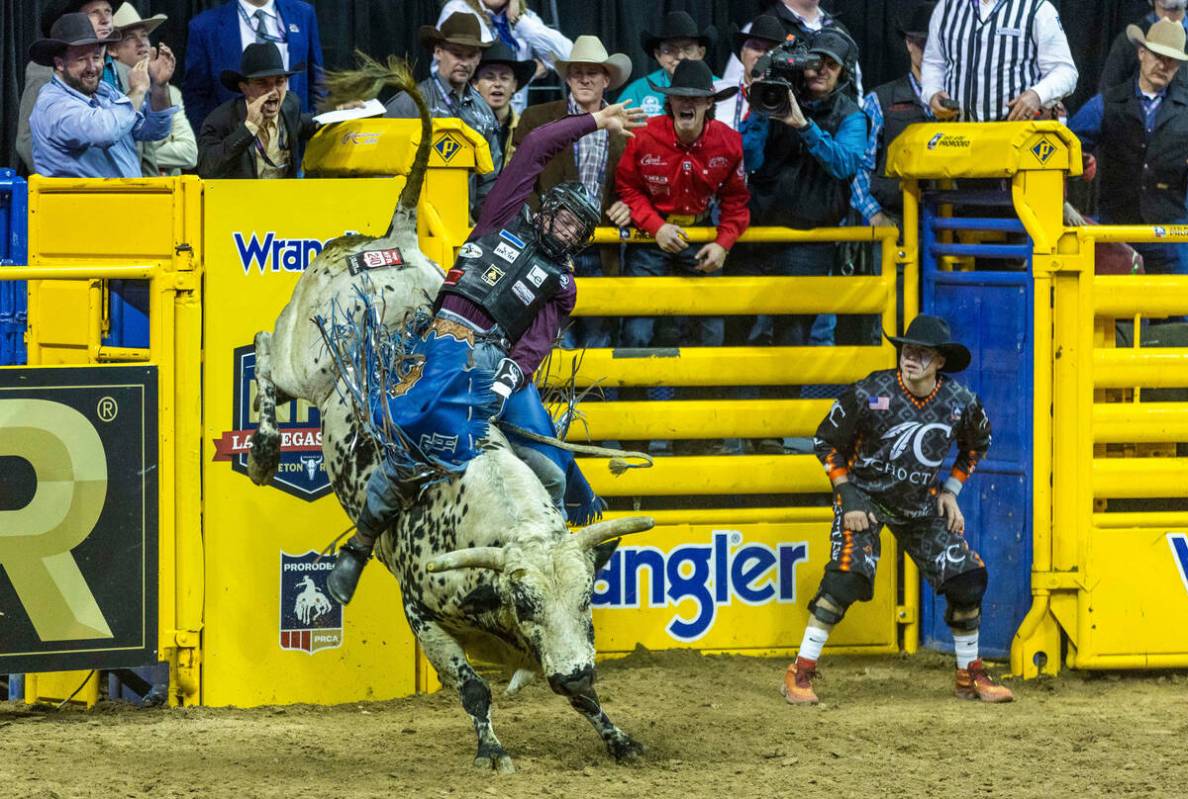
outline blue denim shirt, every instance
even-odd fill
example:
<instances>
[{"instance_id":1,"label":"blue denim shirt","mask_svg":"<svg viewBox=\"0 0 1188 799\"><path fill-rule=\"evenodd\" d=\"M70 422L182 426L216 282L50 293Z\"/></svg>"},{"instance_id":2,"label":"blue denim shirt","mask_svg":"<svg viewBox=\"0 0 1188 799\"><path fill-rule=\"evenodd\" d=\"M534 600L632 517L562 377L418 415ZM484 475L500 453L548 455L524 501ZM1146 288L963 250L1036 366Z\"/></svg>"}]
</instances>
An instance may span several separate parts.
<instances>
[{"instance_id":1,"label":"blue denim shirt","mask_svg":"<svg viewBox=\"0 0 1188 799\"><path fill-rule=\"evenodd\" d=\"M55 177L83 177L130 178L141 177L140 157L136 149L135 141L158 141L169 135L176 106L157 111L151 110L151 99L147 96L140 110L136 110L127 96L101 81L94 95L89 97L67 86L56 75L41 90L30 118L34 169L39 175Z\"/></svg>"}]
</instances>

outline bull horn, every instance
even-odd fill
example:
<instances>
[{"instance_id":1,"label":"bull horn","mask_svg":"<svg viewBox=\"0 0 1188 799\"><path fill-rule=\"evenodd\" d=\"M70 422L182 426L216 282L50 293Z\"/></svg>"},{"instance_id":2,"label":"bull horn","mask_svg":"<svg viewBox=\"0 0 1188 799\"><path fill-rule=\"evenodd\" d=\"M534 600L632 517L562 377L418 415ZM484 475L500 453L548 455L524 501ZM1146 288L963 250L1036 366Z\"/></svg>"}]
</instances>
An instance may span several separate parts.
<instances>
[{"instance_id":1,"label":"bull horn","mask_svg":"<svg viewBox=\"0 0 1188 799\"><path fill-rule=\"evenodd\" d=\"M646 531L654 527L654 519L649 516L637 516L635 517L626 517L600 522L586 527L575 535L579 547L590 549L602 543L628 534Z\"/></svg>"},{"instance_id":2,"label":"bull horn","mask_svg":"<svg viewBox=\"0 0 1188 799\"><path fill-rule=\"evenodd\" d=\"M455 550L431 559L426 565L426 570L431 573L463 568L483 568L501 571L504 565L504 554L501 547L477 547L473 548Z\"/></svg>"}]
</instances>

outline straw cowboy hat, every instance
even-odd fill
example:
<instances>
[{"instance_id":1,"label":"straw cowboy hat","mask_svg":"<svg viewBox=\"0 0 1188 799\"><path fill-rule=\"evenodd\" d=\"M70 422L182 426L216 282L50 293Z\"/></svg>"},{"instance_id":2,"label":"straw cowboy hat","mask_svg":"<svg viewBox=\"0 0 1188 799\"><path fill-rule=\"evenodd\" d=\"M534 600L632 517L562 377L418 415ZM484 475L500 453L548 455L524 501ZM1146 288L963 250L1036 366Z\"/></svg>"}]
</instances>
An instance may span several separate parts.
<instances>
[{"instance_id":1,"label":"straw cowboy hat","mask_svg":"<svg viewBox=\"0 0 1188 799\"><path fill-rule=\"evenodd\" d=\"M709 67L703 61L686 59L681 61L673 71L671 86L661 87L652 82L650 78L646 79L652 90L668 96L712 98L715 103L728 99L736 94L740 88L735 84L716 92L714 91L713 77Z\"/></svg>"},{"instance_id":2,"label":"straw cowboy hat","mask_svg":"<svg viewBox=\"0 0 1188 799\"><path fill-rule=\"evenodd\" d=\"M485 49L491 46L494 42L482 40L482 32L478 17L466 12L455 12L445 19L440 29L430 25L421 26L418 32L418 39L424 48L430 50L437 46L447 43L461 46Z\"/></svg>"},{"instance_id":3,"label":"straw cowboy hat","mask_svg":"<svg viewBox=\"0 0 1188 799\"><path fill-rule=\"evenodd\" d=\"M304 71L304 63L296 65L291 69L286 70L279 50L273 42L249 44L243 52L239 71L225 69L220 75L220 81L224 87L235 93L240 93L239 84L257 78L280 76L291 76Z\"/></svg>"},{"instance_id":4,"label":"straw cowboy hat","mask_svg":"<svg viewBox=\"0 0 1188 799\"><path fill-rule=\"evenodd\" d=\"M129 3L125 1L113 15L113 27L122 33L127 30L138 27L145 27L145 34L150 34L158 27L169 18L164 14L156 14L146 19L142 19L136 9Z\"/></svg>"},{"instance_id":5,"label":"straw cowboy hat","mask_svg":"<svg viewBox=\"0 0 1188 799\"><path fill-rule=\"evenodd\" d=\"M954 373L964 370L971 363L971 353L965 346L952 340L950 328L947 322L941 317L924 314L920 314L912 320L902 337L886 336L898 349L906 344L926 347L935 350L944 357L945 363L940 371Z\"/></svg>"},{"instance_id":6,"label":"straw cowboy hat","mask_svg":"<svg viewBox=\"0 0 1188 799\"><path fill-rule=\"evenodd\" d=\"M501 41L495 41L492 46L483 52L478 68L481 69L484 65L495 64L505 65L511 69L516 83L517 89L525 87L535 76L536 68L536 61L517 59L516 54L510 47Z\"/></svg>"},{"instance_id":7,"label":"straw cowboy hat","mask_svg":"<svg viewBox=\"0 0 1188 799\"><path fill-rule=\"evenodd\" d=\"M575 40L569 59L559 59L554 63L558 74L565 76L571 64L585 64L599 66L606 70L610 78L609 89L614 90L624 85L629 79L632 69L631 59L623 53L608 54L605 47L598 37L591 35L582 35Z\"/></svg>"},{"instance_id":8,"label":"straw cowboy hat","mask_svg":"<svg viewBox=\"0 0 1188 799\"><path fill-rule=\"evenodd\" d=\"M98 38L90 19L89 15L81 13L68 13L60 16L52 25L48 37L34 41L29 50L30 59L39 65L53 67L55 56L60 55L70 46L81 46L118 43L122 36L117 32L106 38Z\"/></svg>"},{"instance_id":9,"label":"straw cowboy hat","mask_svg":"<svg viewBox=\"0 0 1188 799\"><path fill-rule=\"evenodd\" d=\"M1169 19L1164 18L1151 25L1145 36L1139 26L1132 24L1127 27L1126 31L1129 41L1158 55L1168 57L1183 62L1188 60L1188 56L1185 52L1185 44L1186 38L1184 29L1181 23L1173 22Z\"/></svg>"}]
</instances>

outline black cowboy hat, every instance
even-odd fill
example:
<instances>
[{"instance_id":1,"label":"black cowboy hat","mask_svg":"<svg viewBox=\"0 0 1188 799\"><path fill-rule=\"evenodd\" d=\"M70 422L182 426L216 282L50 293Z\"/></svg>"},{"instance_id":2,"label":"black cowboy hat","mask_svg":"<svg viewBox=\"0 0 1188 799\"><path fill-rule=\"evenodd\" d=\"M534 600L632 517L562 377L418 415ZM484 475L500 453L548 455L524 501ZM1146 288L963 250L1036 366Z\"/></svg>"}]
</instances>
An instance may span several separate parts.
<instances>
[{"instance_id":1,"label":"black cowboy hat","mask_svg":"<svg viewBox=\"0 0 1188 799\"><path fill-rule=\"evenodd\" d=\"M242 52L240 70L224 70L220 75L220 82L232 92L240 93L239 84L253 79L285 75L290 76L303 72L304 63L296 65L291 69L286 70L279 50L273 42L250 43Z\"/></svg>"},{"instance_id":2,"label":"black cowboy hat","mask_svg":"<svg viewBox=\"0 0 1188 799\"><path fill-rule=\"evenodd\" d=\"M748 39L758 39L771 42L777 45L787 41L788 35L783 26L777 18L767 13L754 18L749 31L744 31L736 27L734 37L736 49L741 49Z\"/></svg>"},{"instance_id":3,"label":"black cowboy hat","mask_svg":"<svg viewBox=\"0 0 1188 799\"><path fill-rule=\"evenodd\" d=\"M440 29L430 25L421 26L418 32L418 39L423 47L430 50L439 45L446 43L485 49L493 45L491 41L483 41L479 18L468 12L454 12L442 22Z\"/></svg>"},{"instance_id":4,"label":"black cowboy hat","mask_svg":"<svg viewBox=\"0 0 1188 799\"><path fill-rule=\"evenodd\" d=\"M646 30L640 33L641 46L650 56L662 41L676 39L689 39L696 40L700 45L708 47L716 37L716 30L713 26L709 26L703 30L699 29L698 25L688 13L683 11L675 11L664 15L659 31L654 34Z\"/></svg>"},{"instance_id":5,"label":"black cowboy hat","mask_svg":"<svg viewBox=\"0 0 1188 799\"><path fill-rule=\"evenodd\" d=\"M475 74L486 64L500 64L508 66L512 70L517 86L517 90L522 88L528 84L534 76L536 71L536 61L517 60L516 53L508 45L501 41L497 41L484 51Z\"/></svg>"},{"instance_id":6,"label":"black cowboy hat","mask_svg":"<svg viewBox=\"0 0 1188 799\"><path fill-rule=\"evenodd\" d=\"M51 29L54 23L62 16L69 13L79 13L81 9L89 0L52 0L46 6L40 18L41 33L44 38L49 38Z\"/></svg>"},{"instance_id":7,"label":"black cowboy hat","mask_svg":"<svg viewBox=\"0 0 1188 799\"><path fill-rule=\"evenodd\" d=\"M913 7L906 18L901 16L897 23L897 33L902 37L927 38L931 18L937 2L920 2Z\"/></svg>"},{"instance_id":8,"label":"black cowboy hat","mask_svg":"<svg viewBox=\"0 0 1188 799\"><path fill-rule=\"evenodd\" d=\"M715 92L712 74L709 67L703 61L686 59L679 62L673 73L671 85L667 87L657 86L650 78L646 78L648 85L655 91L668 96L713 98L714 102L720 102L733 96L738 90L738 85L730 86L720 91Z\"/></svg>"},{"instance_id":9,"label":"black cowboy hat","mask_svg":"<svg viewBox=\"0 0 1188 799\"><path fill-rule=\"evenodd\" d=\"M67 47L118 43L122 37L116 32L106 38L101 39L96 34L89 15L81 13L65 13L52 24L48 37L34 41L29 50L30 59L39 65L53 67L54 57L65 51Z\"/></svg>"},{"instance_id":10,"label":"black cowboy hat","mask_svg":"<svg viewBox=\"0 0 1188 799\"><path fill-rule=\"evenodd\" d=\"M944 357L945 363L940 371L952 373L963 371L971 362L971 353L965 346L952 340L950 328L947 322L941 317L924 314L920 314L913 319L902 337L886 336L898 349L907 344L925 347L935 350Z\"/></svg>"}]
</instances>

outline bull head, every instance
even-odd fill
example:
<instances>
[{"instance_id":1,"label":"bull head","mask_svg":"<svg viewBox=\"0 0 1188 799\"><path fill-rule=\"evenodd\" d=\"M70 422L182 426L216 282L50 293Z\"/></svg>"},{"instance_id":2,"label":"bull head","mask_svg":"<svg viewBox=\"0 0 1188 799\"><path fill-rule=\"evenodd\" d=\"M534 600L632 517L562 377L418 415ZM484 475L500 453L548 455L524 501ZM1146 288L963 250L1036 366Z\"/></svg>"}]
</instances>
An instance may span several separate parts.
<instances>
[{"instance_id":1,"label":"bull head","mask_svg":"<svg viewBox=\"0 0 1188 799\"><path fill-rule=\"evenodd\" d=\"M478 547L467 549L455 550L430 560L426 565L427 571L433 573L462 568L482 568L502 571L504 567L504 553L502 547ZM588 526L573 536L578 550L592 549L602 543L629 534L647 531L654 526L654 519L640 516L608 520Z\"/></svg>"}]
</instances>

